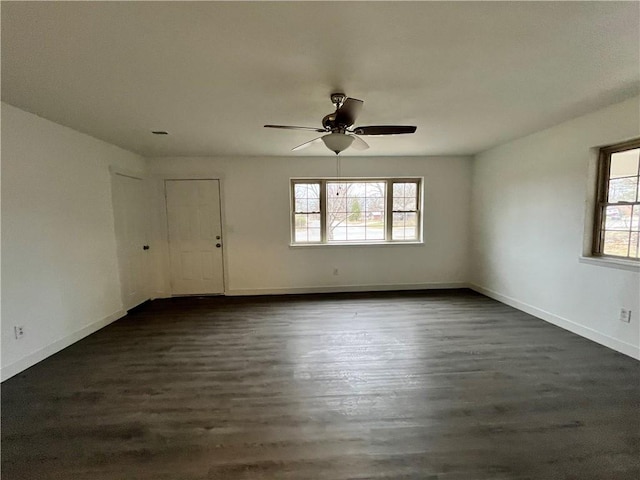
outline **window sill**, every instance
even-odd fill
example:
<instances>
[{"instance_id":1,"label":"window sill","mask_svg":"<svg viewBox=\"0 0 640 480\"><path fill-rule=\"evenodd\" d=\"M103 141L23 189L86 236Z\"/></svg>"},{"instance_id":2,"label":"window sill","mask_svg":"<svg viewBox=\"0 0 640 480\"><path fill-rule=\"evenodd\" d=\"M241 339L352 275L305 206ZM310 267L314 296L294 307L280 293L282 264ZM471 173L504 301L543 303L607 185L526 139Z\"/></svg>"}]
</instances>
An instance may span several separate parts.
<instances>
[{"instance_id":1,"label":"window sill","mask_svg":"<svg viewBox=\"0 0 640 480\"><path fill-rule=\"evenodd\" d=\"M632 260L628 260L619 258L606 257L584 256L579 257L579 262L581 263L610 268L625 270L635 272L640 272L640 262Z\"/></svg>"},{"instance_id":2,"label":"window sill","mask_svg":"<svg viewBox=\"0 0 640 480\"><path fill-rule=\"evenodd\" d=\"M371 247L394 246L420 246L424 245L424 241L417 241L403 242L397 241L395 242L368 242L366 243L350 242L315 243L309 243L305 244L301 243L291 243L288 245L292 248L327 247Z\"/></svg>"}]
</instances>

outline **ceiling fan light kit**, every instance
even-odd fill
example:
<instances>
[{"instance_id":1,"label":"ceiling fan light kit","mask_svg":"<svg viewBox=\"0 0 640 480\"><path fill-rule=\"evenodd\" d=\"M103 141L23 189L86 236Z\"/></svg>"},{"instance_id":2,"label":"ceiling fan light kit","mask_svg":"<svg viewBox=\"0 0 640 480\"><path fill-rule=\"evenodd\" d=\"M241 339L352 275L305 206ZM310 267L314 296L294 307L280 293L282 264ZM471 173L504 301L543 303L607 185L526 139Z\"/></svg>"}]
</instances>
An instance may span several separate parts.
<instances>
[{"instance_id":1,"label":"ceiling fan light kit","mask_svg":"<svg viewBox=\"0 0 640 480\"><path fill-rule=\"evenodd\" d=\"M326 147L337 155L351 146L358 150L364 150L369 148L368 144L357 135L363 135L380 136L415 133L416 126L379 125L375 126L364 126L354 127L355 121L363 105L364 101L348 97L342 93L332 93L330 99L336 108L335 112L326 115L322 120L322 128L275 125L263 125L267 128L272 128L314 131L328 134L304 143L293 148L293 151L302 150L322 140Z\"/></svg>"},{"instance_id":2,"label":"ceiling fan light kit","mask_svg":"<svg viewBox=\"0 0 640 480\"><path fill-rule=\"evenodd\" d=\"M321 138L324 143L329 150L333 151L337 155L351 146L354 140L353 136L342 133L336 133L331 133L322 137Z\"/></svg>"}]
</instances>

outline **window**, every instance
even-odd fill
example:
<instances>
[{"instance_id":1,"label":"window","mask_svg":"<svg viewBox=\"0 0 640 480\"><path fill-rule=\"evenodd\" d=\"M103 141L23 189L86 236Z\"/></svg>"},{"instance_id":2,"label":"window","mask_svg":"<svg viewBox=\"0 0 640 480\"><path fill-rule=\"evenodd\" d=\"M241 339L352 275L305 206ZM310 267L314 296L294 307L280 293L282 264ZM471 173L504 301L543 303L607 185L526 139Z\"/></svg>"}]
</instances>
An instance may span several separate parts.
<instances>
[{"instance_id":1,"label":"window","mask_svg":"<svg viewBox=\"0 0 640 480\"><path fill-rule=\"evenodd\" d=\"M292 205L291 219L292 229L292 244L368 243L382 243L421 242L421 236L421 178L388 179L291 179Z\"/></svg>"},{"instance_id":2,"label":"window","mask_svg":"<svg viewBox=\"0 0 640 480\"><path fill-rule=\"evenodd\" d=\"M640 175L640 139L634 141L608 147L601 149L599 161L593 251L594 255L618 257L639 260L640 238L640 203L639 199L640 187L639 183Z\"/></svg>"}]
</instances>

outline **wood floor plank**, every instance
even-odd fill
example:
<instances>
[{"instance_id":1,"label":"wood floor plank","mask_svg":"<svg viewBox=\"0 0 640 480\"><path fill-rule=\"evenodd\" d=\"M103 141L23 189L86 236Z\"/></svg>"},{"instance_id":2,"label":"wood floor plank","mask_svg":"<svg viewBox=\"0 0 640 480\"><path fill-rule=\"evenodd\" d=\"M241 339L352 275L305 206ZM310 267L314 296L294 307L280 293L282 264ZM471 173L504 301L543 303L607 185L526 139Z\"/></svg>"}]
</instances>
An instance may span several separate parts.
<instances>
[{"instance_id":1,"label":"wood floor plank","mask_svg":"<svg viewBox=\"0 0 640 480\"><path fill-rule=\"evenodd\" d=\"M156 300L2 384L2 479L181 479L288 479L305 480L375 479L480 480L526 479L637 480L640 476L640 363L469 290L441 291L259 297L208 297Z\"/></svg>"}]
</instances>

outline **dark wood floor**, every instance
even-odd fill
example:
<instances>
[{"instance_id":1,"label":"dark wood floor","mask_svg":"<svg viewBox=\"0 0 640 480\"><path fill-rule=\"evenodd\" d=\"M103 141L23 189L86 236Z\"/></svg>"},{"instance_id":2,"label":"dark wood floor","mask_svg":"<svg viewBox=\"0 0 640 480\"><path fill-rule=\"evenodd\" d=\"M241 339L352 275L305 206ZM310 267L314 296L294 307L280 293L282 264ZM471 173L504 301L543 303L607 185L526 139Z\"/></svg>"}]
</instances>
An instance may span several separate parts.
<instances>
[{"instance_id":1,"label":"dark wood floor","mask_svg":"<svg viewBox=\"0 0 640 480\"><path fill-rule=\"evenodd\" d=\"M303 480L375 479L482 480L516 479L637 480L640 475L640 363L480 295L465 290L400 293L242 298L184 298L149 302L122 319L2 384L2 479L180 479L290 479Z\"/></svg>"}]
</instances>

